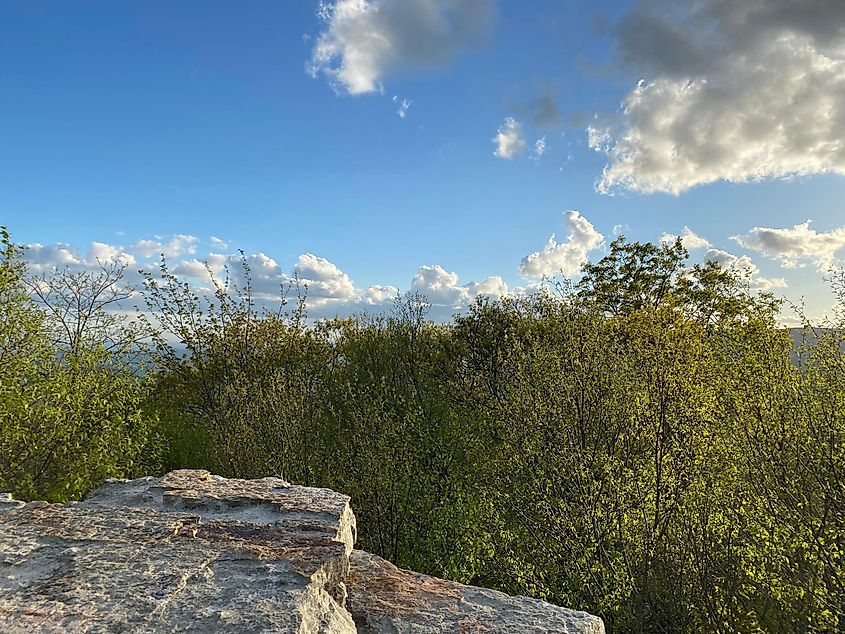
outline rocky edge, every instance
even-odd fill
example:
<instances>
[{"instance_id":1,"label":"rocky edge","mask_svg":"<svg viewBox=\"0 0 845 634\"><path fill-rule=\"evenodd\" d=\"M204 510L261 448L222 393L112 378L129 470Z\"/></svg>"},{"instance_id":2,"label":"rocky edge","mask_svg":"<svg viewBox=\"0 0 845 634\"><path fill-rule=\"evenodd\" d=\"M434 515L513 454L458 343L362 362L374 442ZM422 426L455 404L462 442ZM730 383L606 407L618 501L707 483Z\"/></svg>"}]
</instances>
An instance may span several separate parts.
<instances>
[{"instance_id":1,"label":"rocky edge","mask_svg":"<svg viewBox=\"0 0 845 634\"><path fill-rule=\"evenodd\" d=\"M455 583L399 569L375 555L354 549L356 526L348 497L327 489L293 486L275 477L255 480L226 479L204 471L179 470L160 478L108 481L82 502L59 505L42 502L23 503L0 495L0 632L206 632L375 633L418 634L440 632L471 633L566 633L603 634L604 626L600 618L533 599Z\"/></svg>"}]
</instances>

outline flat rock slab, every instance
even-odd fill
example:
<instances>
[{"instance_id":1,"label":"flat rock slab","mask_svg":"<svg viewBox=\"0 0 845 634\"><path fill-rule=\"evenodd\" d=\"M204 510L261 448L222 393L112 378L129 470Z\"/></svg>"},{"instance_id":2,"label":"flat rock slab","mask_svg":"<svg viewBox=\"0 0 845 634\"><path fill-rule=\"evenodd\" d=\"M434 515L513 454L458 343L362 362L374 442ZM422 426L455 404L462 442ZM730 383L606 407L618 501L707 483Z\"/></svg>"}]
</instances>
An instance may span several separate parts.
<instances>
[{"instance_id":1,"label":"flat rock slab","mask_svg":"<svg viewBox=\"0 0 845 634\"><path fill-rule=\"evenodd\" d=\"M0 633L200 632L328 634L367 633L416 634L440 632L536 633L547 632L598 634L605 632L600 618L534 600L467 586L401 570L386 561L353 548L356 532L349 497L326 489L293 486L276 477L253 480L226 479L198 470L179 470L160 478L108 481L82 502L62 505L37 502L25 504L0 493Z\"/></svg>"},{"instance_id":2,"label":"flat rock slab","mask_svg":"<svg viewBox=\"0 0 845 634\"><path fill-rule=\"evenodd\" d=\"M163 512L189 512L208 520L222 520L271 525L287 532L329 537L345 544L348 552L352 550L356 537L355 519L350 507L350 498L329 489L296 486L274 477L251 480L231 479L213 475L203 470L176 470L160 478L149 477L132 480L108 480L86 498L82 505L111 507L148 508Z\"/></svg>"},{"instance_id":3,"label":"flat rock slab","mask_svg":"<svg viewBox=\"0 0 845 634\"><path fill-rule=\"evenodd\" d=\"M346 545L323 536L304 537L268 527L234 521L204 521L196 515L185 513L159 513L154 510L35 503L0 512L0 632L355 632L350 616L328 590L341 585L347 565Z\"/></svg>"},{"instance_id":4,"label":"flat rock slab","mask_svg":"<svg viewBox=\"0 0 845 634\"><path fill-rule=\"evenodd\" d=\"M327 489L293 486L276 477L257 480L225 479L199 470L179 470L160 478L108 481L81 503L64 505L24 504L3 497L0 504L0 632L182 632L355 632L353 621L344 608L349 557L355 538L355 521L347 497Z\"/></svg>"},{"instance_id":5,"label":"flat rock slab","mask_svg":"<svg viewBox=\"0 0 845 634\"><path fill-rule=\"evenodd\" d=\"M356 549L351 556L347 606L352 613L359 633L426 634L439 632L502 634L520 633L525 634L555 633L604 634L604 625L601 619L585 612L569 610L536 599L513 596L487 589L463 585L400 569L389 562L374 555Z\"/></svg>"}]
</instances>

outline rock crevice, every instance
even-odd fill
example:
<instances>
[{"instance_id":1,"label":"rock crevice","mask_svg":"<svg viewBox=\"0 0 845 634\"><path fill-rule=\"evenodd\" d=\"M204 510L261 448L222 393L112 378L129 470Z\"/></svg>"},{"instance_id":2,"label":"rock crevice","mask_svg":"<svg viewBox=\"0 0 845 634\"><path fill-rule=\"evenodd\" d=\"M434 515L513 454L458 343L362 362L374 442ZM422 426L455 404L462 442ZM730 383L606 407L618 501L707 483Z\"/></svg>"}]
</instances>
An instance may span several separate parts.
<instances>
[{"instance_id":1,"label":"rock crevice","mask_svg":"<svg viewBox=\"0 0 845 634\"><path fill-rule=\"evenodd\" d=\"M382 559L354 548L356 529L349 497L330 490L291 485L275 477L252 480L229 479L194 470L179 470L160 478L108 481L82 502L66 504L24 503L0 496L0 632L251 632L330 633L527 632L604 633L600 618L531 599L454 583L399 569Z\"/></svg>"}]
</instances>

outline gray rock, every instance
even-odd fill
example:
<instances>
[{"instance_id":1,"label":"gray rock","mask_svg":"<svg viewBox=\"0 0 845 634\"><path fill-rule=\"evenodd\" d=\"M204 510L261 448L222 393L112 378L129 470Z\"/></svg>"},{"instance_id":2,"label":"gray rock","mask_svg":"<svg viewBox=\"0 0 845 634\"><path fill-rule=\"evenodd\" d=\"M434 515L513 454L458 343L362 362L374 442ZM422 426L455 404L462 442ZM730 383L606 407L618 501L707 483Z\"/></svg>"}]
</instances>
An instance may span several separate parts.
<instances>
[{"instance_id":1,"label":"gray rock","mask_svg":"<svg viewBox=\"0 0 845 634\"><path fill-rule=\"evenodd\" d=\"M22 507L26 503L13 499L11 493L0 493L0 511Z\"/></svg>"},{"instance_id":2,"label":"gray rock","mask_svg":"<svg viewBox=\"0 0 845 634\"><path fill-rule=\"evenodd\" d=\"M306 537L262 526L234 521L201 521L198 516L184 513L162 514L150 509L88 508L81 505L53 505L34 503L0 514L0 632L355 632L354 623L332 593L342 582L348 559L343 544L324 537Z\"/></svg>"},{"instance_id":3,"label":"gray rock","mask_svg":"<svg viewBox=\"0 0 845 634\"><path fill-rule=\"evenodd\" d=\"M270 477L252 480L229 479L214 475L204 470L176 470L160 478L147 477L134 480L108 480L80 503L85 506L147 508L162 512L191 512L204 520L237 521L255 524L271 525L284 531L331 538L346 544L347 552L351 552L356 538L355 518L350 507L350 498L333 490L292 485L279 478Z\"/></svg>"},{"instance_id":4,"label":"gray rock","mask_svg":"<svg viewBox=\"0 0 845 634\"><path fill-rule=\"evenodd\" d=\"M601 619L585 612L570 610L528 597L516 597L492 590L460 584L400 569L389 562L369 553L357 550L352 553L350 565L348 608L352 614L360 634L371 634L388 632L398 634L425 634L439 632L505 634L517 633L538 634L551 632L562 633L604 634L604 626Z\"/></svg>"},{"instance_id":5,"label":"gray rock","mask_svg":"<svg viewBox=\"0 0 845 634\"><path fill-rule=\"evenodd\" d=\"M539 601L466 586L400 570L378 557L353 549L356 528L348 497L326 489L295 486L276 478L240 480L217 477L205 471L180 470L159 478L108 481L82 502L62 505L39 502L24 504L0 494L0 632L14 634L26 632L271 632L310 633L387 632L396 633L451 632L604 632L601 620L582 612L574 612Z\"/></svg>"}]
</instances>

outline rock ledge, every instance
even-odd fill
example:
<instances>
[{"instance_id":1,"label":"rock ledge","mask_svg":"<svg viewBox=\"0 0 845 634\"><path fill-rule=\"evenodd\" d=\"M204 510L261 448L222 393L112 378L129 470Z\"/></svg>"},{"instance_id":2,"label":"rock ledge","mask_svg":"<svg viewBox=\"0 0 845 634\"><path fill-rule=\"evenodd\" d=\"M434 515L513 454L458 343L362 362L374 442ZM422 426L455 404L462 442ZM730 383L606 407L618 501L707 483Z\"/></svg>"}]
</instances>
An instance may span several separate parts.
<instances>
[{"instance_id":1,"label":"rock ledge","mask_svg":"<svg viewBox=\"0 0 845 634\"><path fill-rule=\"evenodd\" d=\"M35 632L239 632L342 633L525 632L604 633L600 618L524 597L513 597L494 591L462 585L402 570L371 554L353 550L356 528L348 497L330 490L295 486L276 478L241 480L221 478L205 471L179 470L160 478L108 481L82 502L60 505L37 502L25 504L0 494L0 631L12 633Z\"/></svg>"}]
</instances>

